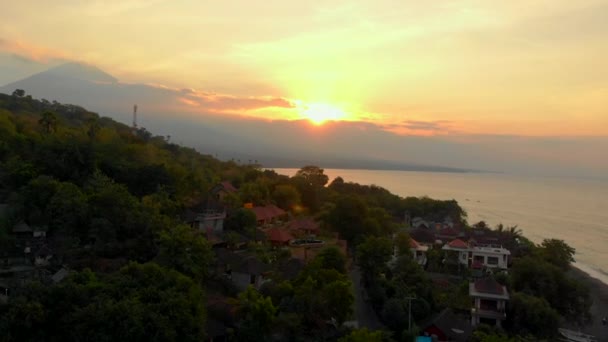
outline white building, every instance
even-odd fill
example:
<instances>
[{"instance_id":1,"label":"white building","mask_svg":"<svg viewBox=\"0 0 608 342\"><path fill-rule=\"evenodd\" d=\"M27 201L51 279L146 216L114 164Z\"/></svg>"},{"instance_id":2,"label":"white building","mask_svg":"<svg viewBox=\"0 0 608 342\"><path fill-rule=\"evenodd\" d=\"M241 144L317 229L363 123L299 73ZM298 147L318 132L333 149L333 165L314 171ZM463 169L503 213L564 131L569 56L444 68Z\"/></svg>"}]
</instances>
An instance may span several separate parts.
<instances>
[{"instance_id":1,"label":"white building","mask_svg":"<svg viewBox=\"0 0 608 342\"><path fill-rule=\"evenodd\" d=\"M458 263L471 267L474 264L480 264L488 268L493 268L506 270L508 266L509 257L511 253L508 249L498 246L471 245L459 239L455 239L442 247L443 250L458 253Z\"/></svg>"}]
</instances>

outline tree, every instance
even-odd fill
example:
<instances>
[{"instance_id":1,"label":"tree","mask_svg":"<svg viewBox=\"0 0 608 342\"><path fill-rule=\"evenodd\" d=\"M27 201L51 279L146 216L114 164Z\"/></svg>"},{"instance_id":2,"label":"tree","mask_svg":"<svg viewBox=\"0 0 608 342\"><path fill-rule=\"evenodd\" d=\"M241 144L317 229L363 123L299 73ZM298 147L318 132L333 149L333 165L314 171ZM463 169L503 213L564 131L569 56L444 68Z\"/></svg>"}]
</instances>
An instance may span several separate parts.
<instances>
[{"instance_id":1,"label":"tree","mask_svg":"<svg viewBox=\"0 0 608 342\"><path fill-rule=\"evenodd\" d=\"M244 208L239 208L229 215L226 219L224 225L226 230L230 230L240 232L246 232L256 227L257 223L256 217L255 213L251 210Z\"/></svg>"},{"instance_id":2,"label":"tree","mask_svg":"<svg viewBox=\"0 0 608 342\"><path fill-rule=\"evenodd\" d=\"M400 231L395 237L394 242L395 240L395 246L397 250L397 254L400 256L405 255L411 255L411 240L410 235L403 231Z\"/></svg>"},{"instance_id":3,"label":"tree","mask_svg":"<svg viewBox=\"0 0 608 342\"><path fill-rule=\"evenodd\" d=\"M327 308L330 317L336 320L340 327L348 318L352 313L352 308L354 301L354 297L352 291L350 281L334 281L325 286L322 291L322 296L324 299L325 308Z\"/></svg>"},{"instance_id":4,"label":"tree","mask_svg":"<svg viewBox=\"0 0 608 342\"><path fill-rule=\"evenodd\" d=\"M511 299L509 303L508 324L510 330L520 335L532 334L540 338L549 338L555 336L560 322L559 314L553 309L545 299L532 296L522 293L517 292L512 294Z\"/></svg>"},{"instance_id":5,"label":"tree","mask_svg":"<svg viewBox=\"0 0 608 342\"><path fill-rule=\"evenodd\" d=\"M46 134L47 133L48 134L56 131L58 122L57 116L53 113L48 111L44 112L38 122L43 128Z\"/></svg>"},{"instance_id":6,"label":"tree","mask_svg":"<svg viewBox=\"0 0 608 342\"><path fill-rule=\"evenodd\" d=\"M295 177L300 177L307 181L309 184L315 188L320 188L325 186L329 180L328 176L324 174L324 169L317 166L311 165L307 165L298 170Z\"/></svg>"},{"instance_id":7,"label":"tree","mask_svg":"<svg viewBox=\"0 0 608 342\"><path fill-rule=\"evenodd\" d=\"M300 194L303 206L312 212L316 212L320 207L325 190L324 186L328 183L328 176L324 174L324 170L316 166L305 166L298 171L295 176L291 178L291 183L296 187Z\"/></svg>"},{"instance_id":8,"label":"tree","mask_svg":"<svg viewBox=\"0 0 608 342\"><path fill-rule=\"evenodd\" d=\"M369 331L366 327L361 329L353 330L350 334L346 336L339 339L338 342L380 342L384 341L384 335L382 331Z\"/></svg>"},{"instance_id":9,"label":"tree","mask_svg":"<svg viewBox=\"0 0 608 342\"><path fill-rule=\"evenodd\" d=\"M346 272L346 259L342 252L336 247L329 247L320 252L315 258L315 262L318 262L321 268L326 269L333 269L343 274L347 273Z\"/></svg>"},{"instance_id":10,"label":"tree","mask_svg":"<svg viewBox=\"0 0 608 342\"><path fill-rule=\"evenodd\" d=\"M381 273L387 269L387 264L391 257L392 253L392 246L391 241L385 238L370 236L357 246L357 262L363 274L365 274L369 276Z\"/></svg>"},{"instance_id":11,"label":"tree","mask_svg":"<svg viewBox=\"0 0 608 342\"><path fill-rule=\"evenodd\" d=\"M88 214L89 210L86 196L77 186L71 183L64 182L59 184L55 193L48 204L48 210L50 218L50 225L49 230L75 236L81 239L86 239L88 232Z\"/></svg>"},{"instance_id":12,"label":"tree","mask_svg":"<svg viewBox=\"0 0 608 342\"><path fill-rule=\"evenodd\" d=\"M294 207L300 204L300 194L297 189L293 186L288 184L282 184L276 186L273 192L272 197L276 204L283 209L287 210L294 209Z\"/></svg>"},{"instance_id":13,"label":"tree","mask_svg":"<svg viewBox=\"0 0 608 342\"><path fill-rule=\"evenodd\" d=\"M272 329L276 316L277 310L273 304L270 297L264 297L250 285L245 291L239 294L237 313L241 317L240 326L237 332L238 340L257 341L266 341Z\"/></svg>"},{"instance_id":14,"label":"tree","mask_svg":"<svg viewBox=\"0 0 608 342\"><path fill-rule=\"evenodd\" d=\"M159 341L200 341L204 339L206 314L202 289L189 278L173 270L169 270L152 263L144 264L130 263L119 271L109 275L97 275L88 270L77 273L57 285L49 287L33 284L28 287L19 300L22 304L9 303L7 328L9 340L22 341L47 340L66 341L134 341L154 340Z\"/></svg>"},{"instance_id":15,"label":"tree","mask_svg":"<svg viewBox=\"0 0 608 342\"><path fill-rule=\"evenodd\" d=\"M591 317L590 312L591 300L588 288L583 284L570 276L565 274L562 269L548 262L541 258L528 256L518 259L510 270L512 289L516 291L523 292L527 294L545 299L550 305L554 309L565 318L577 323L583 324L589 321Z\"/></svg>"},{"instance_id":16,"label":"tree","mask_svg":"<svg viewBox=\"0 0 608 342\"><path fill-rule=\"evenodd\" d=\"M400 299L396 298L391 298L385 303L380 316L385 325L392 330L397 333L401 333L402 330L408 326L408 313L406 308L407 304Z\"/></svg>"},{"instance_id":17,"label":"tree","mask_svg":"<svg viewBox=\"0 0 608 342\"><path fill-rule=\"evenodd\" d=\"M25 95L25 91L22 89L17 89L13 91L12 96L17 97L24 97Z\"/></svg>"},{"instance_id":18,"label":"tree","mask_svg":"<svg viewBox=\"0 0 608 342\"><path fill-rule=\"evenodd\" d=\"M185 225L179 225L175 227L161 232L159 238L159 252L158 259L160 264L165 265L178 271L200 282L206 279L207 273L212 260L212 254L210 245L207 241L200 233Z\"/></svg>"},{"instance_id":19,"label":"tree","mask_svg":"<svg viewBox=\"0 0 608 342\"><path fill-rule=\"evenodd\" d=\"M256 205L263 205L267 203L270 196L269 191L266 185L259 182L249 182L244 184L239 188L239 192L240 198L243 203L253 203Z\"/></svg>"},{"instance_id":20,"label":"tree","mask_svg":"<svg viewBox=\"0 0 608 342\"><path fill-rule=\"evenodd\" d=\"M88 127L87 130L87 135L91 140L95 140L97 134L101 128L98 117L91 117L87 122Z\"/></svg>"},{"instance_id":21,"label":"tree","mask_svg":"<svg viewBox=\"0 0 608 342\"><path fill-rule=\"evenodd\" d=\"M334 207L329 212L325 219L328 224L336 231L339 233L341 238L349 241L350 242L360 241L365 233L366 227L368 227L367 214L368 208L364 201L358 197L350 196L342 196L337 199Z\"/></svg>"},{"instance_id":22,"label":"tree","mask_svg":"<svg viewBox=\"0 0 608 342\"><path fill-rule=\"evenodd\" d=\"M571 263L575 261L573 257L575 253L575 249L567 244L563 240L555 239L545 239L541 244L539 250L540 255L548 262L553 264L559 267L563 270L568 270Z\"/></svg>"}]
</instances>

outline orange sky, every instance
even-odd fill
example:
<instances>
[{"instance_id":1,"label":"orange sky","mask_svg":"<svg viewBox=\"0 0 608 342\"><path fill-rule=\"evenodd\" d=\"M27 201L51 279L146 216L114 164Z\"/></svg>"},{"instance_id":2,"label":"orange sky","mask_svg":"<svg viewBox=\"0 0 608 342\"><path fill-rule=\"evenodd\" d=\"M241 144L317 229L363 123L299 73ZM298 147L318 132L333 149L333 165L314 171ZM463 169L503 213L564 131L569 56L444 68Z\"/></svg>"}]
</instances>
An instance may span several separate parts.
<instances>
[{"instance_id":1,"label":"orange sky","mask_svg":"<svg viewBox=\"0 0 608 342\"><path fill-rule=\"evenodd\" d=\"M327 1L237 0L218 2L145 0L87 1L66 0L49 2L25 0L6 2L0 14L0 52L7 56L17 56L44 67L68 60L77 60L96 65L124 81L160 84L176 88L189 88L226 97L283 99L292 105L231 109L233 113L269 118L308 118L317 123L330 119L370 121L385 126L387 130L404 134L429 135L492 134L556 136L608 136L608 19L608 1L530 0L496 1L434 1L430 2L389 0ZM3 58L4 63L22 63ZM184 106L193 99L184 98Z\"/></svg>"}]
</instances>

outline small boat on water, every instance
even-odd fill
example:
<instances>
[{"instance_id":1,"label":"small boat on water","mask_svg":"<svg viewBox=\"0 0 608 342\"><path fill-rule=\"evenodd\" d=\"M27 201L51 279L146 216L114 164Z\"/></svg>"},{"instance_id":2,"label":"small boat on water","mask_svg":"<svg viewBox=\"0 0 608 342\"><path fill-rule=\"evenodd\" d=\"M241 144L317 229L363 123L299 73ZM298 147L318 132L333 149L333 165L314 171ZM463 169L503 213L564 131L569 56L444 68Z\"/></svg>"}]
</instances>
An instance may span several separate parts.
<instances>
[{"instance_id":1,"label":"small boat on water","mask_svg":"<svg viewBox=\"0 0 608 342\"><path fill-rule=\"evenodd\" d=\"M564 337L559 341L572 342L598 342L598 341L594 336L571 330L561 328L557 330L559 331L559 333Z\"/></svg>"}]
</instances>

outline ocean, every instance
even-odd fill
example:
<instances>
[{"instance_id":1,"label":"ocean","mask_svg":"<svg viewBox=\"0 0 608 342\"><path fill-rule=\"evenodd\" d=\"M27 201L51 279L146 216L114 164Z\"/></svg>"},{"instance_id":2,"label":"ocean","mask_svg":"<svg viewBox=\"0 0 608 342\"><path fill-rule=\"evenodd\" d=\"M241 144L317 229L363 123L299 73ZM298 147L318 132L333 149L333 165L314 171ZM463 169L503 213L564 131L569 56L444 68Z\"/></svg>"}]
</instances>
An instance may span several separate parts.
<instances>
[{"instance_id":1,"label":"ocean","mask_svg":"<svg viewBox=\"0 0 608 342\"><path fill-rule=\"evenodd\" d=\"M554 238L561 239L576 249L575 266L608 285L608 181L568 178L538 177L491 173L455 173L334 169L324 169L331 180L340 175L345 181L363 184L373 184L383 187L400 196L426 196L437 199L455 199L468 212L468 222L472 224L482 220L493 227L500 223L506 226L517 225L526 237L537 243L546 238ZM293 176L298 169L274 169L278 173Z\"/></svg>"}]
</instances>

